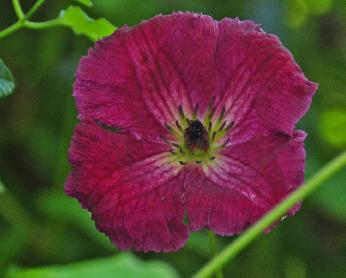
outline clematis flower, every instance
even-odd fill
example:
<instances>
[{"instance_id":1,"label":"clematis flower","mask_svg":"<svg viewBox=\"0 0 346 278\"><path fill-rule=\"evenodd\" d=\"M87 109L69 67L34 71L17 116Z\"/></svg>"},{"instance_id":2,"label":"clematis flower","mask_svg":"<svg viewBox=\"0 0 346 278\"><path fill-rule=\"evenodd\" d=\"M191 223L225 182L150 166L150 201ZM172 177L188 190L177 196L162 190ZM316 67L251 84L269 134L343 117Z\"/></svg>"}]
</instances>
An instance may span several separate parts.
<instances>
[{"instance_id":1,"label":"clematis flower","mask_svg":"<svg viewBox=\"0 0 346 278\"><path fill-rule=\"evenodd\" d=\"M295 125L308 109L318 85L308 81L288 50L284 48L277 37L266 33L254 22L228 18L218 21L204 15L178 12L165 16L159 15L134 27L122 27L112 35L99 41L80 62L74 86L74 92L80 121L75 130L69 152L69 159L73 169L66 182L65 189L67 195L77 198L83 207L89 210L98 229L107 235L120 250L133 249L139 251L175 251L183 246L191 232L207 228L219 235L237 235L252 224L303 183L305 157L304 142L306 135L303 131L294 130ZM299 207L298 204L287 213L294 214Z\"/></svg>"}]
</instances>

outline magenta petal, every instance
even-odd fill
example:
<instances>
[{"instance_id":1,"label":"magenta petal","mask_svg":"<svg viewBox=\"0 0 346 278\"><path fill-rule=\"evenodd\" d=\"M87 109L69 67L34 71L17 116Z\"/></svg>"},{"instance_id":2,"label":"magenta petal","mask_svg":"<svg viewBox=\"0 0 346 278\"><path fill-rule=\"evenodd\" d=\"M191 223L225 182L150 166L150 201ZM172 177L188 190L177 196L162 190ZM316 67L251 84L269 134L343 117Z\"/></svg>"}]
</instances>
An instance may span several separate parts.
<instances>
[{"instance_id":1,"label":"magenta petal","mask_svg":"<svg viewBox=\"0 0 346 278\"><path fill-rule=\"evenodd\" d=\"M194 106L199 105L199 111L201 114L205 111L207 106L218 87L218 78L216 74L215 61L216 48L218 37L218 22L214 20L209 16L198 14L177 12L167 16L157 16L140 26L136 27L136 32L140 34L141 32L147 36L147 42L151 42L153 56L156 57L157 66L160 67L162 78L167 84L167 90L161 90L168 100L173 97L178 100L180 99L176 97L177 93L182 94L180 101L187 112L191 112ZM174 102L170 100L169 105L174 108Z\"/></svg>"},{"instance_id":2,"label":"magenta petal","mask_svg":"<svg viewBox=\"0 0 346 278\"><path fill-rule=\"evenodd\" d=\"M305 137L305 132L295 131L292 138L283 134L277 135L257 137L247 142L229 147L224 152L216 164L205 172L205 177L201 170L197 169L191 173L187 182L189 186L187 190L187 207L191 230L198 230L206 227L221 235L230 235L242 232L248 225L252 224L266 212L272 208L296 188L303 183L305 156L303 141ZM292 216L299 208L299 204L287 213Z\"/></svg>"},{"instance_id":3,"label":"magenta petal","mask_svg":"<svg viewBox=\"0 0 346 278\"><path fill-rule=\"evenodd\" d=\"M74 93L79 114L79 119L84 120L91 119L100 121L111 126L125 129L133 134L138 138L148 138L157 139L159 134L165 133L164 128L154 119L143 101L143 97L140 92L140 89L135 72L135 68L129 57L127 49L123 44L121 38L127 33L123 30L118 32L114 35L96 43L95 49L89 50L88 56L82 58L79 65L76 78L74 85Z\"/></svg>"},{"instance_id":4,"label":"magenta petal","mask_svg":"<svg viewBox=\"0 0 346 278\"><path fill-rule=\"evenodd\" d=\"M137 140L131 135L124 133L117 134L104 130L95 124L87 123L81 123L76 129L70 150L70 159L73 169L65 185L65 190L68 195L75 197L80 201L82 205L90 211L98 229L108 235L118 248L124 250L132 248L138 251L171 251L179 249L184 243L188 236L187 228L183 223L184 208L179 202L182 190L182 181L178 169L163 162L166 152L166 146Z\"/></svg>"},{"instance_id":5,"label":"magenta petal","mask_svg":"<svg viewBox=\"0 0 346 278\"><path fill-rule=\"evenodd\" d=\"M277 37L266 33L253 23L247 22L247 30L244 30L244 22L224 18L219 25L220 41L217 55L218 67L221 81L220 98L220 105L225 105L231 118L236 122L231 135L231 140L235 143L247 140L256 134L265 134L272 131L280 131L292 135L294 126L310 106L312 96L317 88L317 84L308 81L288 50L284 48Z\"/></svg>"},{"instance_id":6,"label":"magenta petal","mask_svg":"<svg viewBox=\"0 0 346 278\"><path fill-rule=\"evenodd\" d=\"M212 95L217 89L217 83L214 66L215 48L217 37L217 22L210 17L188 13L175 13L168 16L158 16L142 23L132 28L123 27L111 36L96 43L95 48L90 50L87 56L81 60L77 73L74 89L80 119L98 119L108 124L125 128L139 137L154 137L163 133L162 127L165 122L170 123L176 120L179 105L183 106L184 110L189 113L195 105L199 104L200 111L204 111Z\"/></svg>"},{"instance_id":7,"label":"magenta petal","mask_svg":"<svg viewBox=\"0 0 346 278\"><path fill-rule=\"evenodd\" d=\"M207 228L220 235L231 235L239 233L245 229L248 225L252 223L261 216L265 210L260 206L258 206L247 198L243 196L235 190L223 187L211 181L205 177L200 169L194 169L187 177L186 182L188 183L186 200L187 214L189 222L189 227L191 231L196 231Z\"/></svg>"}]
</instances>

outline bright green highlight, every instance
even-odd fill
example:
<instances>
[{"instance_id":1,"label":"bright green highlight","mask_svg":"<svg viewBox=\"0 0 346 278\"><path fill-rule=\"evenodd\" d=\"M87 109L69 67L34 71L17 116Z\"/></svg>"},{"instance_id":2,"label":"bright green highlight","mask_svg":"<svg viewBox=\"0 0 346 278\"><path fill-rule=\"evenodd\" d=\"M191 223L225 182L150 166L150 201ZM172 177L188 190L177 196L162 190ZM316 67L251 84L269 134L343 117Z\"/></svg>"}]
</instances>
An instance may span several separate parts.
<instances>
[{"instance_id":1,"label":"bright green highlight","mask_svg":"<svg viewBox=\"0 0 346 278\"><path fill-rule=\"evenodd\" d=\"M345 109L341 108L334 108L324 111L320 114L319 126L318 124L320 134L323 139L330 145L334 147L342 149L342 148L346 147L346 113Z\"/></svg>"},{"instance_id":2,"label":"bright green highlight","mask_svg":"<svg viewBox=\"0 0 346 278\"><path fill-rule=\"evenodd\" d=\"M280 219L292 207L298 202L304 199L318 188L324 182L338 171L346 166L346 151L345 151L335 158L324 167L317 174L291 194L284 200L268 213L254 225L236 239L208 263L199 271L193 276L197 278L209 277L233 258L251 243L255 239L262 234L265 229Z\"/></svg>"}]
</instances>

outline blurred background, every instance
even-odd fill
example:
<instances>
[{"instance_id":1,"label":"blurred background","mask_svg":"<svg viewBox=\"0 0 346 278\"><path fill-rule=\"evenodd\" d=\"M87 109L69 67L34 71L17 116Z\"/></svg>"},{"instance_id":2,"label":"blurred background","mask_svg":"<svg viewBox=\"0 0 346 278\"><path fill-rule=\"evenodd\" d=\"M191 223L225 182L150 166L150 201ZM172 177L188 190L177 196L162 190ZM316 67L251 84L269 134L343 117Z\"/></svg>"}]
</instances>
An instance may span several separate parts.
<instances>
[{"instance_id":1,"label":"blurred background","mask_svg":"<svg viewBox=\"0 0 346 278\"><path fill-rule=\"evenodd\" d=\"M37 271L22 272L23 277L130 277L189 277L208 261L210 254L208 238L205 231L193 234L184 248L178 253L159 254L125 253L118 256L116 250L103 235L97 231L87 212L81 209L76 201L63 195L63 184L68 173L67 150L76 120L76 112L71 88L79 59L93 43L85 37L77 36L66 28L61 27L48 30L22 30L0 40L0 56L11 70L15 78L17 87L12 95L0 99L0 178L7 191L0 193L0 276L6 273L13 273L22 268L36 268ZM265 31L278 35L284 44L293 54L308 78L320 84L310 110L297 127L308 131L306 179L312 175L328 161L346 148L346 6L344 0L244 0L240 1L214 0L145 0L95 0L93 8L83 8L90 16L106 18L116 26L136 24L159 13L169 13L175 10L202 12L218 19L225 17L239 17L243 19L251 19L261 24ZM268 235L262 236L224 268L225 277L346 277L346 170L336 175L304 202L301 211L294 217L287 219ZM34 16L34 20L44 20L56 17L60 10L67 7L72 1L48 1ZM16 20L10 0L0 0L0 30L8 26ZM40 268L49 265L61 265L60 271L66 270L69 276L47 276L54 268ZM218 248L222 248L233 239L218 237ZM34 1L22 1L25 9L33 5ZM120 265L115 276L111 266ZM134 268L142 269L143 273L137 273Z\"/></svg>"}]
</instances>

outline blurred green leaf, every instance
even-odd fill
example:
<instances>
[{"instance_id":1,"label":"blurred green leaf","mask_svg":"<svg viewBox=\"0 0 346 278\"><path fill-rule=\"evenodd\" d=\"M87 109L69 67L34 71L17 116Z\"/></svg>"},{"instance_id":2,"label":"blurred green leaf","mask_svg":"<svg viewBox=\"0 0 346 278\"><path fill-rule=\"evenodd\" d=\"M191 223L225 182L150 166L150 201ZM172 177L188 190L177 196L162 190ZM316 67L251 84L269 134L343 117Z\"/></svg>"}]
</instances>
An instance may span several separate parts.
<instances>
[{"instance_id":1,"label":"blurred green leaf","mask_svg":"<svg viewBox=\"0 0 346 278\"><path fill-rule=\"evenodd\" d=\"M346 219L346 188L345 184L346 178L346 171L344 170L339 173L330 180L323 186L313 195L311 199L315 203L319 210L321 210L333 219L342 223L345 223Z\"/></svg>"},{"instance_id":2,"label":"blurred green leaf","mask_svg":"<svg viewBox=\"0 0 346 278\"><path fill-rule=\"evenodd\" d=\"M306 21L308 14L308 7L305 1L306 0L286 0L285 3L285 13L284 20L286 24L290 27L295 28L299 27Z\"/></svg>"},{"instance_id":3,"label":"blurred green leaf","mask_svg":"<svg viewBox=\"0 0 346 278\"><path fill-rule=\"evenodd\" d=\"M319 123L319 131L323 139L328 143L334 147L343 148L346 144L346 110L341 108L333 108L335 109L330 109L322 112L321 117Z\"/></svg>"},{"instance_id":4,"label":"blurred green leaf","mask_svg":"<svg viewBox=\"0 0 346 278\"><path fill-rule=\"evenodd\" d=\"M202 257L206 257L209 258L211 253L209 239L206 233L206 231L199 231L201 232L197 232L191 233L191 234L187 243L186 248L192 250Z\"/></svg>"},{"instance_id":5,"label":"blurred green leaf","mask_svg":"<svg viewBox=\"0 0 346 278\"><path fill-rule=\"evenodd\" d=\"M62 194L52 193L44 193L46 194L41 194L37 200L37 205L39 210L47 217L56 221L61 221L65 222L68 226L72 225L77 228L86 235L97 244L98 244L108 250L114 252L116 251L116 247L112 245L109 239L102 233L97 230L94 223L91 218L90 213L86 210L82 209L78 201L67 196Z\"/></svg>"},{"instance_id":6,"label":"blurred green leaf","mask_svg":"<svg viewBox=\"0 0 346 278\"><path fill-rule=\"evenodd\" d=\"M294 28L300 27L302 25L306 22L309 16L314 15L321 15L327 12L331 9L332 5L332 0L285 0L285 15L284 19L287 25Z\"/></svg>"},{"instance_id":7,"label":"blurred green leaf","mask_svg":"<svg viewBox=\"0 0 346 278\"><path fill-rule=\"evenodd\" d=\"M75 0L76 2L80 2L79 3L89 7L93 6L93 4L91 0Z\"/></svg>"},{"instance_id":8,"label":"blurred green leaf","mask_svg":"<svg viewBox=\"0 0 346 278\"><path fill-rule=\"evenodd\" d=\"M292 256L288 256L286 259L284 266L285 276L285 277L290 278L305 278L307 277L306 272L306 268L303 261L299 260L300 259Z\"/></svg>"},{"instance_id":9,"label":"blurred green leaf","mask_svg":"<svg viewBox=\"0 0 346 278\"><path fill-rule=\"evenodd\" d=\"M1 181L0 179L0 194L4 193L6 191L5 187Z\"/></svg>"},{"instance_id":10,"label":"blurred green leaf","mask_svg":"<svg viewBox=\"0 0 346 278\"><path fill-rule=\"evenodd\" d=\"M332 6L333 3L332 0L306 0L308 6L311 13L313 14L320 15L325 13L329 11Z\"/></svg>"},{"instance_id":11,"label":"blurred green leaf","mask_svg":"<svg viewBox=\"0 0 346 278\"><path fill-rule=\"evenodd\" d=\"M6 96L10 94L11 94L15 86L13 77L10 71L1 59L0 60L0 97Z\"/></svg>"},{"instance_id":12,"label":"blurred green leaf","mask_svg":"<svg viewBox=\"0 0 346 278\"><path fill-rule=\"evenodd\" d=\"M161 278L174 278L178 276L174 270L168 265L162 262L156 261L149 261L145 262L140 260L130 253L123 253L123 254L112 257L87 261L61 266L53 266L14 271L11 273L7 274L6 278L77 278L112 277L140 278L143 277L152 278L150 277Z\"/></svg>"},{"instance_id":13,"label":"blurred green leaf","mask_svg":"<svg viewBox=\"0 0 346 278\"><path fill-rule=\"evenodd\" d=\"M69 6L66 10L62 10L59 15L58 19L58 23L65 26L69 27L77 34L85 35L92 40L95 41L108 35L114 32L116 28L110 22L103 18L95 19L90 18L80 7L74 6Z\"/></svg>"}]
</instances>

